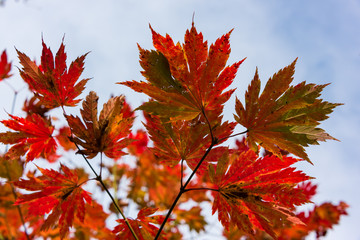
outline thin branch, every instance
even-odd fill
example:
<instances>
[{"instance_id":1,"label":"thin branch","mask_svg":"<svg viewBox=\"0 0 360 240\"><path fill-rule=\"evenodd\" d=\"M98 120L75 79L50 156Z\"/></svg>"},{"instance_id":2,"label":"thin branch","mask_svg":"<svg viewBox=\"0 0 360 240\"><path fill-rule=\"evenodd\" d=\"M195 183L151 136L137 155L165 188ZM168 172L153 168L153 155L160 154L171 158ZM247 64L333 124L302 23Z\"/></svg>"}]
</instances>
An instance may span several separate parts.
<instances>
[{"instance_id":1,"label":"thin branch","mask_svg":"<svg viewBox=\"0 0 360 240\"><path fill-rule=\"evenodd\" d=\"M204 190L215 191L219 191L219 189L209 188L203 187L201 188L193 188L185 189L184 192L192 191L199 190Z\"/></svg>"},{"instance_id":2,"label":"thin branch","mask_svg":"<svg viewBox=\"0 0 360 240\"><path fill-rule=\"evenodd\" d=\"M168 212L158 231L156 236L153 240L157 240L159 237L166 223L172 212L177 204L177 203L181 196L186 190L185 190L187 186L188 185L198 169L215 144L213 143L212 143L207 150L201 159L188 179L185 183L183 187L181 187L179 192Z\"/></svg>"},{"instance_id":3,"label":"thin branch","mask_svg":"<svg viewBox=\"0 0 360 240\"><path fill-rule=\"evenodd\" d=\"M4 79L4 81L2 81L12 89L14 93L15 93L19 92L9 83L8 83L7 79Z\"/></svg>"},{"instance_id":4,"label":"thin branch","mask_svg":"<svg viewBox=\"0 0 360 240\"><path fill-rule=\"evenodd\" d=\"M112 201L112 202L117 210L120 214L121 215L132 234L135 239L138 240L139 240L135 232L128 221L128 220L118 205L116 201L110 192L105 184L102 180L100 175L98 175L86 157L81 151L78 145L79 144L74 143L88 165L93 172L96 177L96 180L101 184L103 188L106 192Z\"/></svg>"},{"instance_id":5,"label":"thin branch","mask_svg":"<svg viewBox=\"0 0 360 240\"><path fill-rule=\"evenodd\" d=\"M244 134L250 131L248 129L242 132L238 133L225 137L224 137L220 139L218 139L219 142L230 138L232 137L236 137L236 136Z\"/></svg>"},{"instance_id":6,"label":"thin branch","mask_svg":"<svg viewBox=\"0 0 360 240\"><path fill-rule=\"evenodd\" d=\"M100 153L100 169L99 178L102 179L102 175L103 161L103 155L101 151Z\"/></svg>"},{"instance_id":7,"label":"thin branch","mask_svg":"<svg viewBox=\"0 0 360 240\"><path fill-rule=\"evenodd\" d=\"M78 144L73 142L77 148L79 152L82 156L92 171L96 177L96 180L100 179L99 178L99 176L95 170L89 162L85 155L84 155L78 145Z\"/></svg>"},{"instance_id":8,"label":"thin branch","mask_svg":"<svg viewBox=\"0 0 360 240\"><path fill-rule=\"evenodd\" d=\"M15 106L18 93L17 91L14 91L13 104L12 102L11 114L15 113L14 112L14 110Z\"/></svg>"},{"instance_id":9,"label":"thin branch","mask_svg":"<svg viewBox=\"0 0 360 240\"><path fill-rule=\"evenodd\" d=\"M184 161L182 158L181 163L181 188L183 188L183 165Z\"/></svg>"},{"instance_id":10,"label":"thin branch","mask_svg":"<svg viewBox=\"0 0 360 240\"><path fill-rule=\"evenodd\" d=\"M211 136L212 142L213 144L214 142L215 141L216 141L215 137L213 135L212 128L210 122L207 117L205 113L205 111L203 107L201 111L209 127L209 131Z\"/></svg>"},{"instance_id":11,"label":"thin branch","mask_svg":"<svg viewBox=\"0 0 360 240\"><path fill-rule=\"evenodd\" d=\"M116 202L118 202L119 198L118 200L118 186L117 181L116 166L118 165L114 164L112 167L112 173L113 179L112 186L114 190L114 197ZM119 213L115 213L117 214L117 218L119 218Z\"/></svg>"},{"instance_id":12,"label":"thin branch","mask_svg":"<svg viewBox=\"0 0 360 240\"><path fill-rule=\"evenodd\" d=\"M95 178L92 178L85 180L82 182L78 184L77 183L77 187L82 187L80 186L88 182L89 181L94 180L98 180Z\"/></svg>"}]
</instances>

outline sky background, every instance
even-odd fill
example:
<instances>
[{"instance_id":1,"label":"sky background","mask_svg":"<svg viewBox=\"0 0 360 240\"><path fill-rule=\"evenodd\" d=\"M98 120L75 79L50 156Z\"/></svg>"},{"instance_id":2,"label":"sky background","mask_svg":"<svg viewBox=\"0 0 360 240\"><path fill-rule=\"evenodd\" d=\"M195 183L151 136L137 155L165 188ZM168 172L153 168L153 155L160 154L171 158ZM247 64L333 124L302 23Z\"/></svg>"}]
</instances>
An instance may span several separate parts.
<instances>
[{"instance_id":1,"label":"sky background","mask_svg":"<svg viewBox=\"0 0 360 240\"><path fill-rule=\"evenodd\" d=\"M297 57L299 58L296 66L295 83L306 81L318 84L331 83L324 91L323 98L331 102L343 103L322 126L329 133L342 142L332 141L306 149L314 165L306 163L298 165L309 175L316 177L315 182L319 184L318 191L314 201L318 203L330 201L336 204L342 200L349 204L349 216L343 217L339 226L329 233L325 239L337 240L339 239L360 240L360 207L358 203L360 198L360 156L359 152L360 114L360 81L359 77L360 63L360 0L328 0L306 1L256 0L248 1L236 0L232 1L198 0L167 1L163 0L102 0L54 0L50 1L40 0L17 1L7 0L4 7L0 7L0 51L7 49L8 56L15 66L19 66L14 47L39 61L41 53L41 38L55 53L64 37L69 62L87 52L91 52L86 58L84 78L92 77L83 96L93 89L100 97L100 102L106 101L110 95L125 94L132 106L136 107L146 100L145 96L131 91L123 86L115 85L116 82L128 80L142 80L138 58L137 42L145 49L153 49L149 24L158 32L163 35L167 33L176 41L183 42L185 31L190 28L193 14L197 30L203 32L204 37L210 43L234 28L230 40L232 50L228 65L247 57L246 61L240 66L237 76L232 86L237 88L236 95L241 99L255 72L255 67L259 68L260 79L264 82L277 71L289 64ZM6 84L0 83L1 119L7 118L5 112L10 112L13 91ZM25 86L14 67L12 71L14 75L9 81L15 89L20 90ZM24 89L19 92L15 113L19 113L23 99L29 95ZM234 96L226 107L225 119L232 120ZM210 239L217 235L213 232L209 235L204 234L195 239ZM187 239L192 239L190 234Z\"/></svg>"}]
</instances>

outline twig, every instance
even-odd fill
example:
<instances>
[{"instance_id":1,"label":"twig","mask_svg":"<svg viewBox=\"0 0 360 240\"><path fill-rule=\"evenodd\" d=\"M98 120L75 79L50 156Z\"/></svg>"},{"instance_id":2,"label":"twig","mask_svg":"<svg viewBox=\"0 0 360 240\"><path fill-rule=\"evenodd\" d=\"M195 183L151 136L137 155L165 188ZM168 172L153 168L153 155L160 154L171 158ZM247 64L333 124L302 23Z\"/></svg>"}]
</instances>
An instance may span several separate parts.
<instances>
[{"instance_id":1,"label":"twig","mask_svg":"<svg viewBox=\"0 0 360 240\"><path fill-rule=\"evenodd\" d=\"M203 187L201 188L192 188L184 190L184 192L192 191L199 190L204 190L215 191L219 191L219 189L209 188Z\"/></svg>"},{"instance_id":2,"label":"twig","mask_svg":"<svg viewBox=\"0 0 360 240\"><path fill-rule=\"evenodd\" d=\"M183 165L184 161L182 158L181 163L181 188L183 188Z\"/></svg>"},{"instance_id":3,"label":"twig","mask_svg":"<svg viewBox=\"0 0 360 240\"><path fill-rule=\"evenodd\" d=\"M219 142L230 138L233 137L244 134L250 131L248 129L242 132L238 133L225 137L224 137L220 139L218 139Z\"/></svg>"},{"instance_id":4,"label":"twig","mask_svg":"<svg viewBox=\"0 0 360 240\"><path fill-rule=\"evenodd\" d=\"M86 157L81 151L81 150L78 145L78 144L75 143L76 146L80 153L83 157L86 162L96 177L96 180L101 184L103 188L106 192L112 201L112 202L117 210L120 214L124 220L129 229L136 240L139 240L135 232L128 221L128 220L120 208L112 195L108 189L105 184L102 180L101 176L96 173L96 172Z\"/></svg>"}]
</instances>

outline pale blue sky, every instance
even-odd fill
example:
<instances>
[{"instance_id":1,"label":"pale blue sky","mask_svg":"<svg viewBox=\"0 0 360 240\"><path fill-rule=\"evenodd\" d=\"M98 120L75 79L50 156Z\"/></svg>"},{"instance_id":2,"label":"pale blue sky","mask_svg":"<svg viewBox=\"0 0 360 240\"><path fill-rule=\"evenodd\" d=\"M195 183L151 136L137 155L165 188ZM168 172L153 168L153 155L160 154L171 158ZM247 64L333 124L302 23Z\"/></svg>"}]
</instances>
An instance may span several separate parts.
<instances>
[{"instance_id":1,"label":"pale blue sky","mask_svg":"<svg viewBox=\"0 0 360 240\"><path fill-rule=\"evenodd\" d=\"M169 33L175 41L182 41L186 29L190 27L193 14L195 11L195 24L198 29L210 43L223 34L234 28L231 38L232 51L229 64L246 57L248 58L239 69L238 74L233 86L237 87L236 95L241 99L248 84L253 76L256 66L259 68L260 78L264 81L277 71L299 57L296 69L295 82L306 81L319 84L332 83L324 92L323 98L329 101L343 103L322 126L341 142L329 142L307 149L314 166L307 164L300 165L308 174L315 177L319 187L316 202L330 201L337 203L342 199L351 206L348 217L344 217L334 231L330 231L325 239L337 240L339 239L360 240L360 232L358 228L360 216L359 198L360 170L359 138L360 130L359 82L360 56L360 1L356 0L280 1L266 1L254 0L250 1L234 0L230 1L200 0L167 1L163 0L105 0L101 1L89 0L35 0L19 1L7 0L6 6L0 9L0 51L6 48L10 58L15 66L19 66L16 56L14 46L31 57L38 59L41 53L41 36L53 52L57 50L64 34L69 61L91 50L86 59L84 77L92 77L87 86L87 92L93 90L97 92L103 102L111 95L125 94L129 102L135 107L145 100L145 96L131 91L115 82L129 80L142 80L139 70L137 43L147 49L152 48L151 36L148 24L161 34ZM1 108L10 111L11 92L7 86L1 83L0 88ZM232 120L234 98L226 108L225 118ZM24 86L14 68L13 85L18 89ZM24 91L19 93L18 110L21 100L27 95ZM6 117L3 110L0 118ZM210 239L204 235L201 239Z\"/></svg>"}]
</instances>

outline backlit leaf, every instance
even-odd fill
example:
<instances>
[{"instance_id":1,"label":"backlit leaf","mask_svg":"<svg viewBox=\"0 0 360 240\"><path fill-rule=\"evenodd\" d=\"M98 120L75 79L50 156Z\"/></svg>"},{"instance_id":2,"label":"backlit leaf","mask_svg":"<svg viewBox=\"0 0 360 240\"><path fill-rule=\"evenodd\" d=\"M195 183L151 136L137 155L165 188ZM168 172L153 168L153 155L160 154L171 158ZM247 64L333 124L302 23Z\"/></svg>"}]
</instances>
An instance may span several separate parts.
<instances>
[{"instance_id":1,"label":"backlit leaf","mask_svg":"<svg viewBox=\"0 0 360 240\"><path fill-rule=\"evenodd\" d=\"M31 177L27 180L24 179L14 182L14 185L19 188L34 192L28 194L20 195L14 204L22 204L27 203L29 206L28 215L40 215L49 214L40 229L45 231L59 223L61 240L66 236L66 235L73 223L75 215L82 223L84 221L85 211L85 202L90 203L92 200L88 192L85 191L80 187L82 183L79 183L78 175L73 171L61 164L62 173L51 169L43 169L38 167L42 175L38 177Z\"/></svg>"},{"instance_id":2,"label":"backlit leaf","mask_svg":"<svg viewBox=\"0 0 360 240\"><path fill-rule=\"evenodd\" d=\"M247 128L247 142L250 148L257 151L257 143L281 158L281 149L296 155L310 162L304 148L310 144L318 144L318 141L324 141L330 139L337 140L328 134L322 129L317 127L322 121L328 118L328 116L338 104L329 103L319 98L322 90L327 84L323 85L307 84L303 82L295 86L289 86L293 79L295 68L296 59L293 63L276 73L268 81L262 93L260 95L260 81L257 70L253 79L245 95L245 106L236 98L236 111L237 115L234 115L236 121Z\"/></svg>"},{"instance_id":3,"label":"backlit leaf","mask_svg":"<svg viewBox=\"0 0 360 240\"><path fill-rule=\"evenodd\" d=\"M49 49L43 41L43 47L41 59L41 64L39 67L27 56L23 53L17 50L17 51L22 68L20 71L20 75L29 86L30 88L45 106L49 108L54 108L60 106L75 106L80 100L76 98L83 92L86 82L90 79L84 79L77 82L84 68L84 61L86 54L79 57L69 65L69 69L67 69L66 62L67 56L65 52L65 47L63 43L61 43L60 47L54 59L54 57L50 49Z\"/></svg>"},{"instance_id":4,"label":"backlit leaf","mask_svg":"<svg viewBox=\"0 0 360 240\"><path fill-rule=\"evenodd\" d=\"M210 111L216 110L222 112L223 106L235 89L224 91L232 82L239 66L243 60L230 66L226 67L226 63L230 53L230 48L229 39L231 31L220 38L208 48L207 42L203 40L202 33L198 33L193 23L191 30L186 31L184 44L174 43L170 36L164 37L157 33L151 28L153 39L153 43L156 50L147 51L139 47L140 53L140 64L143 69L142 73L148 82L143 82L129 81L120 83L129 87L138 92L143 92L156 101L148 101L138 108L161 117L169 118L170 121L185 120L192 120L200 114L206 114Z\"/></svg>"},{"instance_id":5,"label":"backlit leaf","mask_svg":"<svg viewBox=\"0 0 360 240\"><path fill-rule=\"evenodd\" d=\"M139 211L136 219L128 219L128 220L134 231L140 240L150 240L154 239L159 228L153 224L161 224L165 217L158 215L153 215L157 210L157 208L144 208ZM117 234L116 239L120 240L123 239L135 239L130 231L128 227L123 219L118 219L117 221L119 224L114 228L113 232ZM164 239L162 236L158 239Z\"/></svg>"},{"instance_id":6,"label":"backlit leaf","mask_svg":"<svg viewBox=\"0 0 360 240\"><path fill-rule=\"evenodd\" d=\"M98 96L92 90L83 102L83 108L81 109L81 113L84 123L77 116L67 115L66 117L72 133L74 136L70 138L73 142L84 148L80 152L90 158L94 158L100 151L110 158L118 158L125 154L122 150L134 140L127 138L129 134L134 118L129 116L128 109L124 105L124 96L110 98L108 102L104 104L103 108L98 118L97 104Z\"/></svg>"},{"instance_id":7,"label":"backlit leaf","mask_svg":"<svg viewBox=\"0 0 360 240\"><path fill-rule=\"evenodd\" d=\"M0 121L7 127L17 132L10 132L0 133L0 142L7 144L14 144L5 155L5 157L12 159L26 154L26 162L31 161L36 158L43 157L47 160L52 161L56 160L58 156L56 154L57 143L56 142L52 135L54 128L51 124L51 120L44 118L37 114L31 114L26 118L22 118L8 114L13 119Z\"/></svg>"},{"instance_id":8,"label":"backlit leaf","mask_svg":"<svg viewBox=\"0 0 360 240\"><path fill-rule=\"evenodd\" d=\"M6 51L4 50L1 55L0 58L0 81L7 78L11 77L11 74L8 73L11 71L11 62L8 62Z\"/></svg>"},{"instance_id":9,"label":"backlit leaf","mask_svg":"<svg viewBox=\"0 0 360 240\"><path fill-rule=\"evenodd\" d=\"M252 150L248 150L239 154L229 167L229 154L225 152L218 162L216 169L210 171L210 177L213 183L218 187L218 191L213 191L215 197L212 209L213 213L218 212L218 217L223 226L228 230L232 226L236 226L242 231L249 234L254 234L255 229L258 228L265 231L276 239L276 234L273 230L274 226L285 226L290 223L302 224L293 212L295 205L299 205L309 202L302 189L296 187L298 183L311 179L303 173L289 166L300 160L290 157L283 157L283 162L274 155L260 158Z\"/></svg>"}]
</instances>

